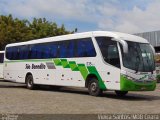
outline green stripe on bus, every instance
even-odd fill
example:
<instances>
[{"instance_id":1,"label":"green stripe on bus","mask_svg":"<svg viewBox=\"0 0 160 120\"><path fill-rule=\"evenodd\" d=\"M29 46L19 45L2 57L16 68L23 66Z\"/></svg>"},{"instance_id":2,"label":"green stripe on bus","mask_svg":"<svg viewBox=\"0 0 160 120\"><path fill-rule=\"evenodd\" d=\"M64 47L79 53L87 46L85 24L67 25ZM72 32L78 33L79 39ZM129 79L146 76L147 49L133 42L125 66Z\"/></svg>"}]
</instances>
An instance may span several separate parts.
<instances>
[{"instance_id":1,"label":"green stripe on bus","mask_svg":"<svg viewBox=\"0 0 160 120\"><path fill-rule=\"evenodd\" d=\"M62 64L61 65L61 60L59 59L53 59L54 62L56 66L61 66Z\"/></svg>"},{"instance_id":2,"label":"green stripe on bus","mask_svg":"<svg viewBox=\"0 0 160 120\"><path fill-rule=\"evenodd\" d=\"M24 62L51 62L53 60L54 64L57 66L62 66L64 68L69 68L73 71L79 71L81 74L84 80L86 80L86 79L89 74L93 74L97 76L98 78L99 84L101 89L106 89L106 87L102 79L97 70L95 66L90 66L86 67L85 64L76 64L76 62L74 61L67 61L67 59L60 59L56 58L58 59L48 59L43 60L39 59L35 60L37 59L24 60L20 60L8 61L3 62L5 63L9 63Z\"/></svg>"},{"instance_id":3,"label":"green stripe on bus","mask_svg":"<svg viewBox=\"0 0 160 120\"><path fill-rule=\"evenodd\" d=\"M70 68L69 64L67 60L68 59L61 59L61 63L64 68Z\"/></svg>"},{"instance_id":4,"label":"green stripe on bus","mask_svg":"<svg viewBox=\"0 0 160 120\"><path fill-rule=\"evenodd\" d=\"M102 79L97 70L95 67L96 66L89 66L87 67L90 74L93 74L97 76L99 81L100 88L104 90L106 89L106 87L103 80Z\"/></svg>"},{"instance_id":5,"label":"green stripe on bus","mask_svg":"<svg viewBox=\"0 0 160 120\"><path fill-rule=\"evenodd\" d=\"M24 62L51 62L53 61L56 66L62 66L64 68L69 68L73 71L79 71L81 74L84 80L86 80L86 79L89 74L93 74L97 76L98 78L99 84L101 89L106 89L106 87L102 79L97 70L95 66L90 66L86 67L85 64L76 64L76 62L74 61L67 61L67 59L61 59L55 58L57 59L44 59L46 60L38 59L22 60L6 61L3 63L9 63Z\"/></svg>"},{"instance_id":6,"label":"green stripe on bus","mask_svg":"<svg viewBox=\"0 0 160 120\"><path fill-rule=\"evenodd\" d=\"M85 64L76 64L76 62L74 61L67 61L67 59L55 59L53 60L56 66L62 66L64 68L71 68L72 71L79 71L81 74L84 80L86 80L88 75L91 74L93 74L97 76L98 77L98 81L101 89L105 90L106 88L106 87L103 80L102 79L97 70L95 66L90 66L86 67Z\"/></svg>"},{"instance_id":7,"label":"green stripe on bus","mask_svg":"<svg viewBox=\"0 0 160 120\"><path fill-rule=\"evenodd\" d=\"M88 71L85 65L83 64L78 64L78 68L80 72L84 79L85 81L88 75Z\"/></svg>"},{"instance_id":8,"label":"green stripe on bus","mask_svg":"<svg viewBox=\"0 0 160 120\"><path fill-rule=\"evenodd\" d=\"M71 61L70 60L69 65L72 71L79 71L78 67L75 61Z\"/></svg>"}]
</instances>

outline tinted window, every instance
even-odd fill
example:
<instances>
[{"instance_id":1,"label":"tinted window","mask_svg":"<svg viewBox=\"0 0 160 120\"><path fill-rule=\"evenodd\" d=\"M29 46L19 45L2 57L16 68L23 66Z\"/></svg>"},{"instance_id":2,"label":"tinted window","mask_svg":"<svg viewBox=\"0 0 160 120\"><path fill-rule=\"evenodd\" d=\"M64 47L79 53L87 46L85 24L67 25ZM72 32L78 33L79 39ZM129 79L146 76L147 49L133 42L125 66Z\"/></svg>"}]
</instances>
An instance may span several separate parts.
<instances>
[{"instance_id":1,"label":"tinted window","mask_svg":"<svg viewBox=\"0 0 160 120\"><path fill-rule=\"evenodd\" d=\"M29 54L29 58L32 59L37 58L37 52L38 46L36 45L31 45L30 48Z\"/></svg>"},{"instance_id":2,"label":"tinted window","mask_svg":"<svg viewBox=\"0 0 160 120\"><path fill-rule=\"evenodd\" d=\"M22 47L19 47L19 59L24 59L25 54L24 51L24 46L20 46Z\"/></svg>"},{"instance_id":3,"label":"tinted window","mask_svg":"<svg viewBox=\"0 0 160 120\"><path fill-rule=\"evenodd\" d=\"M12 50L11 49L13 48L10 47L8 48L6 48L6 58L8 59L12 59Z\"/></svg>"},{"instance_id":4,"label":"tinted window","mask_svg":"<svg viewBox=\"0 0 160 120\"><path fill-rule=\"evenodd\" d=\"M19 54L18 49L18 47L13 47L12 50L12 59L14 60L18 59Z\"/></svg>"},{"instance_id":5,"label":"tinted window","mask_svg":"<svg viewBox=\"0 0 160 120\"><path fill-rule=\"evenodd\" d=\"M62 58L70 58L75 57L75 45L76 41L75 43L76 40L69 40L71 41L66 41L58 43L60 44L59 47L59 57Z\"/></svg>"},{"instance_id":6,"label":"tinted window","mask_svg":"<svg viewBox=\"0 0 160 120\"><path fill-rule=\"evenodd\" d=\"M112 41L110 37L97 37L96 39L99 46L102 54L105 61L110 64L117 67L120 67L120 63L119 54L118 50L117 43L116 41Z\"/></svg>"},{"instance_id":7,"label":"tinted window","mask_svg":"<svg viewBox=\"0 0 160 120\"><path fill-rule=\"evenodd\" d=\"M58 52L59 46L58 42L53 42L55 43L51 43L50 46L50 58L58 58Z\"/></svg>"},{"instance_id":8,"label":"tinted window","mask_svg":"<svg viewBox=\"0 0 160 120\"><path fill-rule=\"evenodd\" d=\"M27 45L25 46L23 46L23 51L22 55L23 53L23 58L21 59L28 59L29 57L29 46Z\"/></svg>"},{"instance_id":9,"label":"tinted window","mask_svg":"<svg viewBox=\"0 0 160 120\"><path fill-rule=\"evenodd\" d=\"M46 59L50 58L50 48L48 43L46 44L41 44L40 47L41 53L41 57L42 59Z\"/></svg>"},{"instance_id":10,"label":"tinted window","mask_svg":"<svg viewBox=\"0 0 160 120\"><path fill-rule=\"evenodd\" d=\"M124 53L121 45L122 56L123 62L124 67L134 70L137 72L139 71L142 72L151 72L155 70L155 64L154 57L152 49L149 44L145 43L140 43L128 41L126 41L128 45L128 53Z\"/></svg>"},{"instance_id":11,"label":"tinted window","mask_svg":"<svg viewBox=\"0 0 160 120\"><path fill-rule=\"evenodd\" d=\"M86 39L81 39L77 41L77 56L80 57L95 57L96 56L96 52L92 41L90 38L84 38Z\"/></svg>"},{"instance_id":12,"label":"tinted window","mask_svg":"<svg viewBox=\"0 0 160 120\"><path fill-rule=\"evenodd\" d=\"M4 53L0 53L0 63L3 63L4 59Z\"/></svg>"},{"instance_id":13,"label":"tinted window","mask_svg":"<svg viewBox=\"0 0 160 120\"><path fill-rule=\"evenodd\" d=\"M59 48L60 52L59 57L62 58L66 58L67 56L68 46L69 42L67 41L62 41L64 42L60 42Z\"/></svg>"},{"instance_id":14,"label":"tinted window","mask_svg":"<svg viewBox=\"0 0 160 120\"><path fill-rule=\"evenodd\" d=\"M68 45L67 56L68 57L70 58L75 57L75 44L76 42L72 40L70 41L68 41Z\"/></svg>"},{"instance_id":15,"label":"tinted window","mask_svg":"<svg viewBox=\"0 0 160 120\"><path fill-rule=\"evenodd\" d=\"M15 60L32 59L40 59L57 58L65 58L82 57L92 57L96 56L96 54L94 46L92 40L89 38L84 38L86 39L70 40L55 42L43 43L30 45L20 46L12 47L8 47L6 50L6 58L11 60Z\"/></svg>"}]
</instances>

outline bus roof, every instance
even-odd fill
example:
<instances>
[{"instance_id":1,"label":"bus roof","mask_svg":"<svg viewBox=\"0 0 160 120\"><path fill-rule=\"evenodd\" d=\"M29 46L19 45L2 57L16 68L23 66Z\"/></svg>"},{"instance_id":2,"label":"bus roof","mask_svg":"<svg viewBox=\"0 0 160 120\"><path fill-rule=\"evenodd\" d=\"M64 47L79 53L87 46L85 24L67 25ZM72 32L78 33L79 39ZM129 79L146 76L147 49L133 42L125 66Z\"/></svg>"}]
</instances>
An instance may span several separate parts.
<instances>
[{"instance_id":1,"label":"bus roof","mask_svg":"<svg viewBox=\"0 0 160 120\"><path fill-rule=\"evenodd\" d=\"M58 41L65 40L76 39L90 37L94 36L95 37L101 36L112 37L117 39L121 39L129 41L144 43L150 43L145 39L144 38L129 34L117 32L105 31L90 31L92 32L88 32L78 33L65 35L52 37L45 38L33 40L25 42L22 42L9 44L5 47L16 46L29 44L33 44L47 42Z\"/></svg>"}]
</instances>

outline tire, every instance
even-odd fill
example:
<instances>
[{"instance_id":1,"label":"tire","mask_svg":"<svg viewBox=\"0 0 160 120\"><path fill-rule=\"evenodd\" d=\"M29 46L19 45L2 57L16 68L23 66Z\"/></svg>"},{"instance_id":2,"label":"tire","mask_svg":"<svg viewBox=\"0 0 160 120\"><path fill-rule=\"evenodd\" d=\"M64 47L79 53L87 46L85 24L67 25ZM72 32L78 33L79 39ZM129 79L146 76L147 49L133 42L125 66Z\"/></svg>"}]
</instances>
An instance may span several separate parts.
<instances>
[{"instance_id":1,"label":"tire","mask_svg":"<svg viewBox=\"0 0 160 120\"><path fill-rule=\"evenodd\" d=\"M32 75L28 75L26 79L26 84L27 88L31 90L35 89L34 81L33 80L33 76Z\"/></svg>"},{"instance_id":2,"label":"tire","mask_svg":"<svg viewBox=\"0 0 160 120\"><path fill-rule=\"evenodd\" d=\"M92 78L89 82L88 89L89 94L92 96L100 96L102 93L102 91L99 86L98 81L96 78Z\"/></svg>"},{"instance_id":3,"label":"tire","mask_svg":"<svg viewBox=\"0 0 160 120\"><path fill-rule=\"evenodd\" d=\"M116 95L121 97L125 96L128 92L129 91L115 91Z\"/></svg>"}]
</instances>

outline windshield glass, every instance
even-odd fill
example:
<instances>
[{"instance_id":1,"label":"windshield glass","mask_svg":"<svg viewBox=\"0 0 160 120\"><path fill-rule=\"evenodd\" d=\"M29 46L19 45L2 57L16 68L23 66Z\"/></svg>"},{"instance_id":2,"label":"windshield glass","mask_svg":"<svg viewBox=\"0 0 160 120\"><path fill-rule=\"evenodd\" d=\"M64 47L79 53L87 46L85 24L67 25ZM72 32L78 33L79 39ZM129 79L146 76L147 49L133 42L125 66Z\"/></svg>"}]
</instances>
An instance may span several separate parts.
<instances>
[{"instance_id":1,"label":"windshield glass","mask_svg":"<svg viewBox=\"0 0 160 120\"><path fill-rule=\"evenodd\" d=\"M152 49L148 43L141 43L126 41L128 45L128 53L123 53L122 47L121 45L122 55L123 63L124 67L134 70L137 72L139 71L140 72L153 72L155 70L154 55Z\"/></svg>"},{"instance_id":2,"label":"windshield glass","mask_svg":"<svg viewBox=\"0 0 160 120\"><path fill-rule=\"evenodd\" d=\"M97 42L101 51L104 61L109 64L116 67L120 68L120 61L118 48L117 43L116 41L110 40L113 38L109 37L96 37Z\"/></svg>"}]
</instances>

